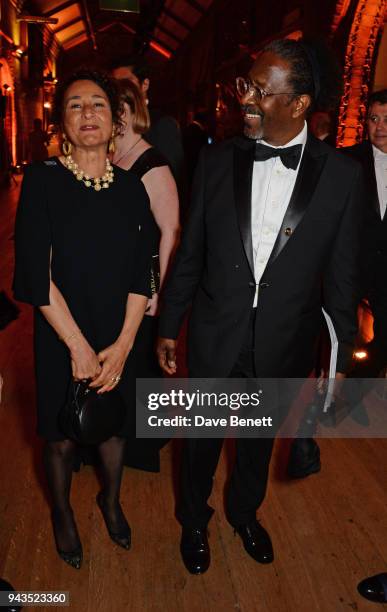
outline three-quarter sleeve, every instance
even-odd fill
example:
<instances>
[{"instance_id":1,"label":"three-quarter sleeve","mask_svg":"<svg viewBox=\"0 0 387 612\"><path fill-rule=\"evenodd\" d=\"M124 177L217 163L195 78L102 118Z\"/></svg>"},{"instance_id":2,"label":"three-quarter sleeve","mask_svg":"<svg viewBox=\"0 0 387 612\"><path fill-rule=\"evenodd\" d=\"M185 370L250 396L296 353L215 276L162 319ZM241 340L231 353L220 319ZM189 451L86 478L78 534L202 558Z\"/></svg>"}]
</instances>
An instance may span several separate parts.
<instances>
[{"instance_id":1,"label":"three-quarter sleeve","mask_svg":"<svg viewBox=\"0 0 387 612\"><path fill-rule=\"evenodd\" d=\"M135 260L133 263L133 272L129 288L129 293L144 295L150 298L152 297L151 284L151 275L152 257L157 250L157 246L153 228L154 223L152 214L150 209L148 201L144 206L144 210L139 228L136 244L135 255Z\"/></svg>"},{"instance_id":2,"label":"three-quarter sleeve","mask_svg":"<svg viewBox=\"0 0 387 612\"><path fill-rule=\"evenodd\" d=\"M44 187L43 164L33 164L26 167L16 216L15 231L15 266L13 286L14 295L17 300L29 303L35 306L41 306L49 304L51 234L46 195Z\"/></svg>"}]
</instances>

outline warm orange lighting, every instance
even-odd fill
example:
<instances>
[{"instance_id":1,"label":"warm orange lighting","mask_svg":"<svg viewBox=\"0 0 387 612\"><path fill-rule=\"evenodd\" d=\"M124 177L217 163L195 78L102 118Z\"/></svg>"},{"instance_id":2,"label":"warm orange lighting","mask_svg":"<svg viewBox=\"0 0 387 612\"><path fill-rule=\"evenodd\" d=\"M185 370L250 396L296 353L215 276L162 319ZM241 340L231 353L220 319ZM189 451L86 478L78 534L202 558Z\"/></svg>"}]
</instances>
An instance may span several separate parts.
<instances>
[{"instance_id":1,"label":"warm orange lighting","mask_svg":"<svg viewBox=\"0 0 387 612\"><path fill-rule=\"evenodd\" d=\"M332 21L331 28L331 36L335 33L337 29L346 15L350 5L351 0L340 0L336 1L335 14Z\"/></svg>"},{"instance_id":2,"label":"warm orange lighting","mask_svg":"<svg viewBox=\"0 0 387 612\"><path fill-rule=\"evenodd\" d=\"M51 103L49 102L45 102L44 104L44 108L49 109L51 108Z\"/></svg>"},{"instance_id":3,"label":"warm orange lighting","mask_svg":"<svg viewBox=\"0 0 387 612\"><path fill-rule=\"evenodd\" d=\"M17 125L15 103L15 97L13 83L14 83L11 71L7 60L3 57L1 57L0 68L0 92L4 92L4 94L7 98L6 110L6 115L4 123L4 128L7 140L10 146L12 163L14 166L17 161L16 157Z\"/></svg>"},{"instance_id":4,"label":"warm orange lighting","mask_svg":"<svg viewBox=\"0 0 387 612\"><path fill-rule=\"evenodd\" d=\"M371 78L371 70L374 52L380 31L383 26L387 4L387 0L358 0L357 6L350 31L346 50L344 72L344 92L340 102L337 141L338 147L349 146L362 141L366 112L366 104Z\"/></svg>"},{"instance_id":5,"label":"warm orange lighting","mask_svg":"<svg viewBox=\"0 0 387 612\"><path fill-rule=\"evenodd\" d=\"M13 56L19 59L21 59L23 57L24 53L23 49L19 48L17 48L11 52Z\"/></svg>"},{"instance_id":6,"label":"warm orange lighting","mask_svg":"<svg viewBox=\"0 0 387 612\"><path fill-rule=\"evenodd\" d=\"M19 14L16 19L17 22L37 23L42 24L51 24L55 25L59 22L58 18L47 17L40 15L36 15L36 16L24 14Z\"/></svg>"},{"instance_id":7,"label":"warm orange lighting","mask_svg":"<svg viewBox=\"0 0 387 612\"><path fill-rule=\"evenodd\" d=\"M297 41L301 39L303 35L303 32L300 30L295 30L286 35L287 40L288 39L295 40Z\"/></svg>"},{"instance_id":8,"label":"warm orange lighting","mask_svg":"<svg viewBox=\"0 0 387 612\"><path fill-rule=\"evenodd\" d=\"M367 359L368 359L368 352L365 350L357 350L359 351L355 351L353 356L355 360L359 361L363 361Z\"/></svg>"},{"instance_id":9,"label":"warm orange lighting","mask_svg":"<svg viewBox=\"0 0 387 612\"><path fill-rule=\"evenodd\" d=\"M153 49L168 59L170 59L171 55L171 53L167 51L167 50L157 43L151 40L149 44L152 49Z\"/></svg>"},{"instance_id":10,"label":"warm orange lighting","mask_svg":"<svg viewBox=\"0 0 387 612\"><path fill-rule=\"evenodd\" d=\"M0 37L3 37L6 41L12 45L14 44L14 43L13 39L9 37L6 33L1 30L0 31Z\"/></svg>"}]
</instances>

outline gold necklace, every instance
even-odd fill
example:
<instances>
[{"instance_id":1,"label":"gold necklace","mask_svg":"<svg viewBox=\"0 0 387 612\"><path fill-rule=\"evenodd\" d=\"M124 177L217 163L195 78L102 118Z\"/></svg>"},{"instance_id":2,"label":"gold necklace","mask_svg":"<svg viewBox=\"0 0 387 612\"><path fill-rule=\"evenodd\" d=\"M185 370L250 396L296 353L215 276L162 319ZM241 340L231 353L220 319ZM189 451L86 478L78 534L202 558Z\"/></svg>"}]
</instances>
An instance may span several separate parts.
<instances>
[{"instance_id":1,"label":"gold necklace","mask_svg":"<svg viewBox=\"0 0 387 612\"><path fill-rule=\"evenodd\" d=\"M82 181L86 187L93 187L95 191L99 191L103 188L109 188L110 184L112 184L114 180L114 173L113 168L108 158L106 158L106 168L105 172L103 176L98 178L93 178L86 174L84 172L73 159L71 155L66 155L64 161L65 166L74 174L78 181Z\"/></svg>"}]
</instances>

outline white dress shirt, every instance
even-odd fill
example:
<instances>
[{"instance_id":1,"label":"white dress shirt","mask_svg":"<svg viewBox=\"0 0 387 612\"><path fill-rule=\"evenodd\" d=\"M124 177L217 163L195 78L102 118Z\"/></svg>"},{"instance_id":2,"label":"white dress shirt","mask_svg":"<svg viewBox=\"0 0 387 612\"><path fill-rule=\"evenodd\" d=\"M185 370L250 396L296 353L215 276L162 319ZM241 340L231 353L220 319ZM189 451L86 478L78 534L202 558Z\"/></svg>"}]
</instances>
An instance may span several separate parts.
<instances>
[{"instance_id":1,"label":"white dress shirt","mask_svg":"<svg viewBox=\"0 0 387 612\"><path fill-rule=\"evenodd\" d=\"M381 217L383 220L387 205L387 153L384 153L379 149L373 145L372 145L375 167L375 172L376 176L378 197L379 201Z\"/></svg>"},{"instance_id":2,"label":"white dress shirt","mask_svg":"<svg viewBox=\"0 0 387 612\"><path fill-rule=\"evenodd\" d=\"M279 156L267 160L254 162L252 184L251 220L254 263L254 272L256 287L254 298L253 307L257 307L259 283L267 264L278 234L294 188L300 165L294 170L283 165ZM301 144L302 148L301 160L307 138L307 127L306 121L303 128L297 136L285 145L272 148L281 148ZM260 139L261 143L267 146L272 146Z\"/></svg>"}]
</instances>

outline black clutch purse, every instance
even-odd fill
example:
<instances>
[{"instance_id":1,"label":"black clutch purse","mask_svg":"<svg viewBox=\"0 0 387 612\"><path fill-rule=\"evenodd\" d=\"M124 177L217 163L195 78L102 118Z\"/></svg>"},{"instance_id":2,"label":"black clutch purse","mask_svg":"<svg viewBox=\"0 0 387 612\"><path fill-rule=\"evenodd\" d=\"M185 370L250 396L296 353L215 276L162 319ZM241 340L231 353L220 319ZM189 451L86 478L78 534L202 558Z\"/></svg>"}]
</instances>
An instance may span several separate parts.
<instances>
[{"instance_id":1,"label":"black clutch purse","mask_svg":"<svg viewBox=\"0 0 387 612\"><path fill-rule=\"evenodd\" d=\"M59 426L66 438L73 440L83 445L98 445L113 436L118 434L124 425L126 413L126 408L117 389L99 395L96 390L89 387L89 381L83 382L71 381L67 402L59 412Z\"/></svg>"}]
</instances>

